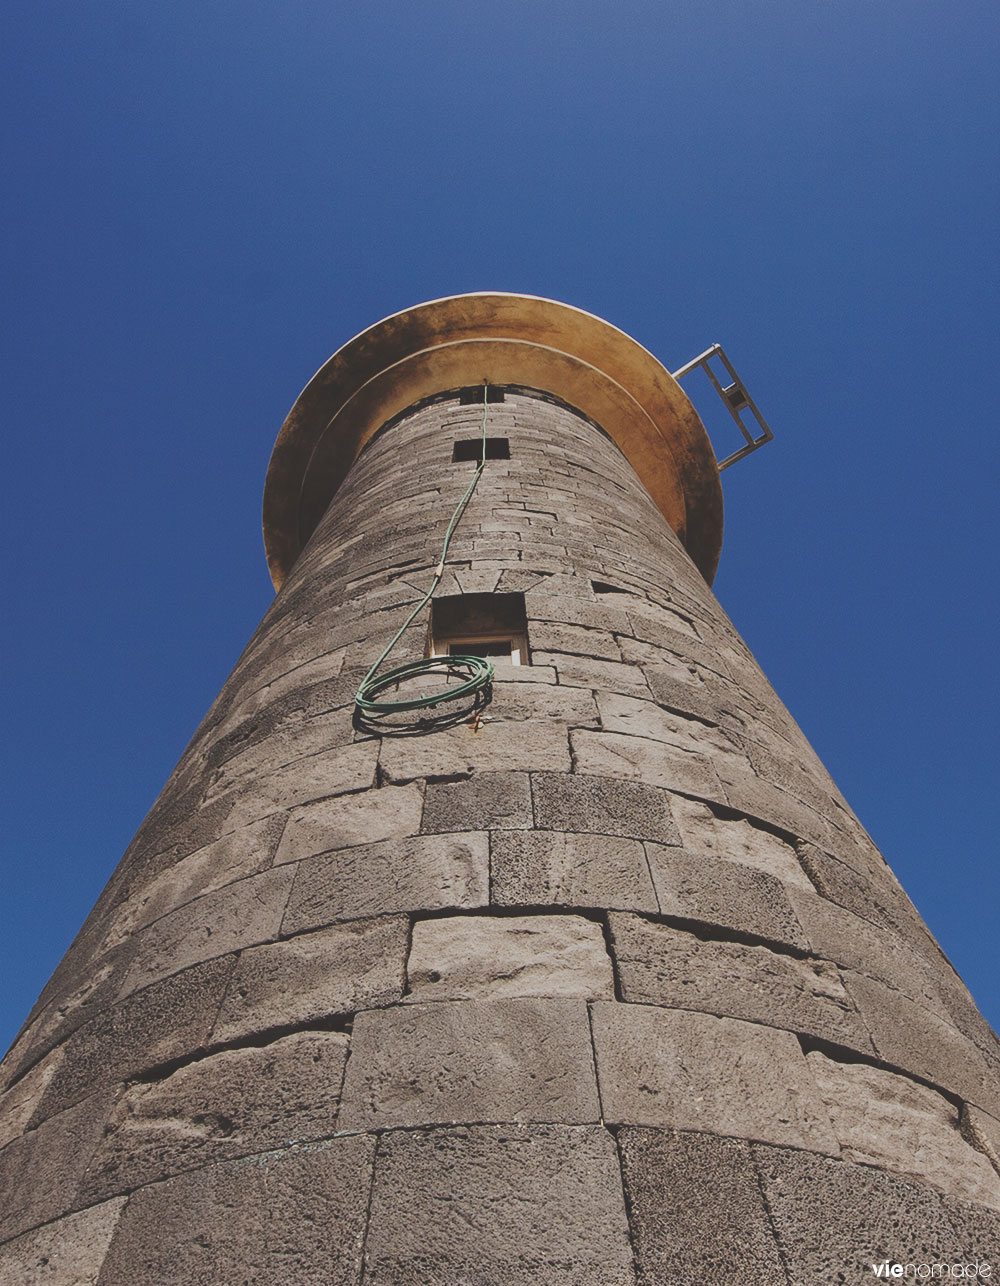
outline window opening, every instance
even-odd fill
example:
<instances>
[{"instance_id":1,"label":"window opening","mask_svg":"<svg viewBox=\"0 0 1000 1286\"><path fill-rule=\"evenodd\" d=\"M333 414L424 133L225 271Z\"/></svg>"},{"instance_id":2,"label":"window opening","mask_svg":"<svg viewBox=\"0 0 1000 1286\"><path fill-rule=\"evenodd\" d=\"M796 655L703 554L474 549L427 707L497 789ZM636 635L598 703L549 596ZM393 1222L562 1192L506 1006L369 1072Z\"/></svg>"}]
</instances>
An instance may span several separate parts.
<instances>
[{"instance_id":1,"label":"window opening","mask_svg":"<svg viewBox=\"0 0 1000 1286\"><path fill-rule=\"evenodd\" d=\"M433 600L429 656L456 655L509 658L511 665L528 665L527 630L524 595L519 593L503 594L446 595Z\"/></svg>"},{"instance_id":2,"label":"window opening","mask_svg":"<svg viewBox=\"0 0 1000 1286\"><path fill-rule=\"evenodd\" d=\"M476 438L456 440L453 449L452 462L458 462L470 461L477 463L483 458L483 441L481 437ZM485 459L510 459L509 439L505 437L491 438L487 437L485 441Z\"/></svg>"}]
</instances>

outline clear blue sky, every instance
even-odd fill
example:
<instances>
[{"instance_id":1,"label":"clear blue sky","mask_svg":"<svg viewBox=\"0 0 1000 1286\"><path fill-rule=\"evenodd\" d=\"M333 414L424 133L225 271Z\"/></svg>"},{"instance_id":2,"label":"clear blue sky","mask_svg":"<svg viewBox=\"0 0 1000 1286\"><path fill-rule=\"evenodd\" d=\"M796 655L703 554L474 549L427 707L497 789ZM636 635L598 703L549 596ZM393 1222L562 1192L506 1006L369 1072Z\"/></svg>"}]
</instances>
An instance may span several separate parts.
<instances>
[{"instance_id":1,"label":"clear blue sky","mask_svg":"<svg viewBox=\"0 0 1000 1286\"><path fill-rule=\"evenodd\" d=\"M430 297L486 288L564 299L616 322L673 368L721 340L776 430L773 444L725 474L727 534L716 592L994 1024L1000 1020L997 974L997 257L1000 13L994 0L746 0L617 3L180 0L160 6L113 0L18 0L6 6L3 118L6 469L4 478L6 787L0 1043L6 1044L65 949L272 597L259 535L260 494L273 439L296 393L335 347L384 315Z\"/></svg>"}]
</instances>

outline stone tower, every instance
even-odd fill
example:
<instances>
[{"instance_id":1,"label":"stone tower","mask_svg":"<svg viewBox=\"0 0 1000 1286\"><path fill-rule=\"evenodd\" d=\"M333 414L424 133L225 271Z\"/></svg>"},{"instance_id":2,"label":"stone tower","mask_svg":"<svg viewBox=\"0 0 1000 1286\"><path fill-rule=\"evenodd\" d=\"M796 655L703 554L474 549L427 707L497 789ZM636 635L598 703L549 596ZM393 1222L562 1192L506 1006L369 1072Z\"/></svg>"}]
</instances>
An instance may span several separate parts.
<instances>
[{"instance_id":1,"label":"stone tower","mask_svg":"<svg viewBox=\"0 0 1000 1286\"><path fill-rule=\"evenodd\" d=\"M1000 1274L1000 1044L710 592L722 532L720 478L703 428L678 385L645 350L605 322L557 303L513 295L472 295L428 303L380 323L338 352L302 392L277 441L265 495L265 544L279 594L4 1062L0 1111L0 1283L62 1285L617 1286L697 1281L805 1286L867 1280L875 1265L991 1262ZM355 713L357 685L429 586L451 513L477 468L484 411L489 457L457 527L433 602L404 633L391 663L455 651L493 654L493 692L379 722Z\"/></svg>"}]
</instances>

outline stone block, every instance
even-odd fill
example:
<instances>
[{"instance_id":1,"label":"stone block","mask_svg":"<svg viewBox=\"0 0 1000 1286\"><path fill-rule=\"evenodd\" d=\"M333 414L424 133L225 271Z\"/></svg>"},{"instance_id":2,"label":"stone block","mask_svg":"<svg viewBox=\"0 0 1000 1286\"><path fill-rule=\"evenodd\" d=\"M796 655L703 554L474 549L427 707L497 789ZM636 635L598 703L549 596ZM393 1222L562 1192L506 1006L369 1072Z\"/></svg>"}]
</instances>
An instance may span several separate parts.
<instances>
[{"instance_id":1,"label":"stone block","mask_svg":"<svg viewBox=\"0 0 1000 1286\"><path fill-rule=\"evenodd\" d=\"M532 621L529 626L529 644L533 652L571 653L580 656L611 660L620 662L622 658L620 649L614 637L605 630L588 628L576 625L549 621Z\"/></svg>"},{"instance_id":2,"label":"stone block","mask_svg":"<svg viewBox=\"0 0 1000 1286\"><path fill-rule=\"evenodd\" d=\"M807 766L801 757L794 757L790 754L779 755L771 748L758 742L749 735L742 739L753 773L805 803L816 812L827 815L831 813L834 796L839 797L839 793L826 771L816 771L811 762Z\"/></svg>"},{"instance_id":3,"label":"stone block","mask_svg":"<svg viewBox=\"0 0 1000 1286\"><path fill-rule=\"evenodd\" d=\"M541 722L502 722L480 723L476 732L469 723L438 730L430 737L386 738L382 744L380 768L390 782L399 783L434 776L451 776L461 773L509 771L570 771L570 755L566 730L561 724Z\"/></svg>"},{"instance_id":4,"label":"stone block","mask_svg":"<svg viewBox=\"0 0 1000 1286\"><path fill-rule=\"evenodd\" d=\"M276 937L295 874L295 867L281 867L240 881L208 894L157 921L139 935L135 955L120 992L122 998L184 968Z\"/></svg>"},{"instance_id":5,"label":"stone block","mask_svg":"<svg viewBox=\"0 0 1000 1286\"><path fill-rule=\"evenodd\" d=\"M728 776L726 765L722 763L720 770L727 800L733 809L786 833L789 837L811 842L825 849L834 843L836 832L831 823L793 796L754 776Z\"/></svg>"},{"instance_id":6,"label":"stone block","mask_svg":"<svg viewBox=\"0 0 1000 1286\"><path fill-rule=\"evenodd\" d=\"M717 1286L787 1286L787 1281L747 1143L740 1140L666 1130L624 1128L617 1133L639 1277L644 1286L671 1286L675 1283L705 1281Z\"/></svg>"},{"instance_id":7,"label":"stone block","mask_svg":"<svg viewBox=\"0 0 1000 1286\"><path fill-rule=\"evenodd\" d=\"M415 922L407 968L410 1001L489 1000L513 997L578 997L586 999L614 998L614 979L601 924L574 915L534 915L514 917L459 916Z\"/></svg>"},{"instance_id":8,"label":"stone block","mask_svg":"<svg viewBox=\"0 0 1000 1286\"><path fill-rule=\"evenodd\" d=\"M132 934L201 896L270 868L285 822L284 816L279 814L232 832L182 859L144 884L138 886L128 899L120 905L104 938L103 949L108 949L126 941Z\"/></svg>"},{"instance_id":9,"label":"stone block","mask_svg":"<svg viewBox=\"0 0 1000 1286\"><path fill-rule=\"evenodd\" d=\"M247 699L243 712L249 715L266 706L273 704L320 682L328 682L337 678L342 670L347 647L340 647L305 661L260 688Z\"/></svg>"},{"instance_id":10,"label":"stone block","mask_svg":"<svg viewBox=\"0 0 1000 1286\"><path fill-rule=\"evenodd\" d=\"M22 1135L29 1121L34 1115L46 1090L63 1058L64 1049L58 1048L53 1050L0 1096L0 1149Z\"/></svg>"},{"instance_id":11,"label":"stone block","mask_svg":"<svg viewBox=\"0 0 1000 1286\"><path fill-rule=\"evenodd\" d=\"M304 693L294 693L274 708L266 707L248 721L249 726L236 727L227 739L213 745L210 758L227 755L212 774L208 798L227 794L244 786L256 778L325 751L350 745L354 740L351 712L345 703L335 710L322 709L327 705L332 684L324 683ZM336 684L338 697L343 685Z\"/></svg>"},{"instance_id":12,"label":"stone block","mask_svg":"<svg viewBox=\"0 0 1000 1286\"><path fill-rule=\"evenodd\" d=\"M46 988L47 1002L24 1032L11 1052L17 1054L10 1067L10 1076L20 1075L115 1001L136 950L136 940L128 941L102 955L95 954L94 941L100 938L100 925L95 925L95 932L90 933L91 921L88 922L64 958L76 957L60 975L61 966L56 970L60 987ZM83 950L86 941L91 951Z\"/></svg>"},{"instance_id":13,"label":"stone block","mask_svg":"<svg viewBox=\"0 0 1000 1286\"><path fill-rule=\"evenodd\" d=\"M615 1141L600 1127L518 1126L485 1126L391 1133L380 1136L366 1250L365 1282L375 1286L456 1286L457 1282L488 1286L631 1286L635 1282Z\"/></svg>"},{"instance_id":14,"label":"stone block","mask_svg":"<svg viewBox=\"0 0 1000 1286\"><path fill-rule=\"evenodd\" d=\"M125 1199L120 1198L66 1217L22 1235L0 1248L0 1286L96 1286L103 1261Z\"/></svg>"},{"instance_id":15,"label":"stone block","mask_svg":"<svg viewBox=\"0 0 1000 1286\"><path fill-rule=\"evenodd\" d=\"M661 913L723 927L801 949L807 949L808 944L780 881L762 871L734 862L694 859L675 847L647 843L646 850Z\"/></svg>"},{"instance_id":16,"label":"stone block","mask_svg":"<svg viewBox=\"0 0 1000 1286\"><path fill-rule=\"evenodd\" d=\"M891 1263L933 1263L945 1260L952 1262L961 1248L943 1210L940 1198L933 1191L870 1167L818 1156L805 1151L793 1151L756 1145L752 1148L791 1283L811 1284L874 1280L872 1268L888 1259Z\"/></svg>"},{"instance_id":17,"label":"stone block","mask_svg":"<svg viewBox=\"0 0 1000 1286\"><path fill-rule=\"evenodd\" d=\"M232 809L228 819L231 829L273 813L293 808L316 800L363 789L373 785L379 745L373 741L362 741L315 754L292 763L236 792Z\"/></svg>"},{"instance_id":18,"label":"stone block","mask_svg":"<svg viewBox=\"0 0 1000 1286\"><path fill-rule=\"evenodd\" d=\"M451 835L430 835L354 848L301 863L282 926L285 935L341 921L409 911L477 907L489 902L488 839L484 833L469 832Z\"/></svg>"},{"instance_id":19,"label":"stone block","mask_svg":"<svg viewBox=\"0 0 1000 1286\"><path fill-rule=\"evenodd\" d=\"M963 1104L961 1128L964 1137L989 1159L996 1170L1000 1174L1000 1120L991 1116L972 1104Z\"/></svg>"},{"instance_id":20,"label":"stone block","mask_svg":"<svg viewBox=\"0 0 1000 1286\"><path fill-rule=\"evenodd\" d=\"M959 1030L977 1045L990 1067L1000 1076L1000 1038L979 1011L970 993L942 952L932 950L927 956L927 964L935 991L943 1004L945 1013Z\"/></svg>"},{"instance_id":21,"label":"stone block","mask_svg":"<svg viewBox=\"0 0 1000 1286\"><path fill-rule=\"evenodd\" d=\"M880 877L880 873L859 874L853 867L829 855L813 844L801 844L799 848L800 859L820 894L861 918L899 934L923 954L927 954L928 938L917 913L895 880Z\"/></svg>"},{"instance_id":22,"label":"stone block","mask_svg":"<svg viewBox=\"0 0 1000 1286\"><path fill-rule=\"evenodd\" d=\"M814 953L837 964L876 979L898 989L919 1003L944 1015L942 1003L932 982L928 964L891 930L857 916L831 901L796 888L789 892L790 899Z\"/></svg>"},{"instance_id":23,"label":"stone block","mask_svg":"<svg viewBox=\"0 0 1000 1286\"><path fill-rule=\"evenodd\" d=\"M490 840L492 900L497 905L560 905L570 907L593 907L655 912L659 909L645 853L640 841L602 835L565 833L554 831L494 833Z\"/></svg>"},{"instance_id":24,"label":"stone block","mask_svg":"<svg viewBox=\"0 0 1000 1286\"><path fill-rule=\"evenodd\" d=\"M1000 1208L1000 1178L987 1157L964 1139L959 1131L959 1113L952 1103L933 1090L903 1076L864 1064L844 1064L814 1050L806 1058L840 1144L842 1158L886 1169L909 1178L915 1178L955 1198Z\"/></svg>"},{"instance_id":25,"label":"stone block","mask_svg":"<svg viewBox=\"0 0 1000 1286\"><path fill-rule=\"evenodd\" d=\"M275 859L277 865L357 845L402 839L418 832L423 802L421 788L416 785L391 787L321 800L293 811L289 817Z\"/></svg>"},{"instance_id":26,"label":"stone block","mask_svg":"<svg viewBox=\"0 0 1000 1286\"><path fill-rule=\"evenodd\" d=\"M590 629L601 630L610 633L631 634L631 628L627 613L619 609L588 601L574 595L556 594L542 587L531 593L530 616L532 621L551 622L563 625L575 625Z\"/></svg>"},{"instance_id":27,"label":"stone block","mask_svg":"<svg viewBox=\"0 0 1000 1286\"><path fill-rule=\"evenodd\" d=\"M642 669L636 666L615 661L594 659L561 652L539 651L533 652L533 661L541 665L551 665L555 667L559 683L564 685L637 696L649 697L649 690Z\"/></svg>"},{"instance_id":28,"label":"stone block","mask_svg":"<svg viewBox=\"0 0 1000 1286\"><path fill-rule=\"evenodd\" d=\"M462 830L525 829L532 827L532 809L529 776L525 773L478 773L465 780L446 783L427 783L422 820L419 829L425 833L453 832Z\"/></svg>"},{"instance_id":29,"label":"stone block","mask_svg":"<svg viewBox=\"0 0 1000 1286\"><path fill-rule=\"evenodd\" d=\"M351 1054L344 1087L341 1128L348 1130L385 1129L444 1123L522 1121L575 1123L596 1121L599 1115L586 1006L581 1000L509 999L416 1004L360 1013L355 1020Z\"/></svg>"},{"instance_id":30,"label":"stone block","mask_svg":"<svg viewBox=\"0 0 1000 1286\"><path fill-rule=\"evenodd\" d=\"M569 832L590 832L671 844L680 842L680 835L672 818L669 793L644 783L597 776L569 774L538 774L533 776L532 783L536 826L541 829Z\"/></svg>"},{"instance_id":31,"label":"stone block","mask_svg":"<svg viewBox=\"0 0 1000 1286\"><path fill-rule=\"evenodd\" d=\"M722 940L710 940L632 915L615 912L610 915L612 948L623 997L628 1001L666 1005L728 1016L808 1034L871 1054L873 1046L835 967L826 962L802 959L760 946Z\"/></svg>"},{"instance_id":32,"label":"stone block","mask_svg":"<svg viewBox=\"0 0 1000 1286\"><path fill-rule=\"evenodd\" d=\"M112 1096L107 1092L101 1092L52 1117L0 1151L0 1242L52 1220L74 1209L79 1186L91 1156L100 1138Z\"/></svg>"},{"instance_id":33,"label":"stone block","mask_svg":"<svg viewBox=\"0 0 1000 1286\"><path fill-rule=\"evenodd\" d=\"M646 664L643 668L649 691L656 702L667 709L700 719L709 724L721 724L722 716L711 690L694 674L679 662L675 664Z\"/></svg>"},{"instance_id":34,"label":"stone block","mask_svg":"<svg viewBox=\"0 0 1000 1286\"><path fill-rule=\"evenodd\" d=\"M162 1080L130 1087L114 1106L81 1187L80 1198L87 1204L205 1165L327 1137L334 1133L349 1039L344 1033L314 1032L292 1034L264 1046L222 1051L181 1068Z\"/></svg>"},{"instance_id":35,"label":"stone block","mask_svg":"<svg viewBox=\"0 0 1000 1286\"><path fill-rule=\"evenodd\" d=\"M65 1054L44 1094L33 1123L76 1102L95 1089L124 1081L142 1072L198 1050L208 1037L235 963L234 956L200 964L153 985L104 1010L73 1034L65 1046Z\"/></svg>"},{"instance_id":36,"label":"stone block","mask_svg":"<svg viewBox=\"0 0 1000 1286\"><path fill-rule=\"evenodd\" d=\"M993 1115L1000 1116L1000 1090L979 1049L951 1025L905 995L863 975L845 972L845 982L870 1032L878 1056L887 1063L925 1079L975 1104Z\"/></svg>"},{"instance_id":37,"label":"stone block","mask_svg":"<svg viewBox=\"0 0 1000 1286\"><path fill-rule=\"evenodd\" d=\"M836 1154L839 1148L797 1040L788 1032L705 1014L633 1004L598 1002L591 1007L603 1118L609 1123L662 1127L760 1140Z\"/></svg>"},{"instance_id":38,"label":"stone block","mask_svg":"<svg viewBox=\"0 0 1000 1286\"><path fill-rule=\"evenodd\" d=\"M737 863L757 869L778 879L783 883L813 892L813 886L801 867L794 846L771 832L754 825L746 818L718 816L708 805L696 800L676 797L671 800L671 809L680 832L684 849L694 859L710 858Z\"/></svg>"},{"instance_id":39,"label":"stone block","mask_svg":"<svg viewBox=\"0 0 1000 1286\"><path fill-rule=\"evenodd\" d=\"M628 734L662 743L666 746L708 758L714 763L731 760L732 772L745 768L746 759L742 750L722 728L665 708L650 699L641 700L612 693L598 693L597 701L602 727L608 733Z\"/></svg>"},{"instance_id":40,"label":"stone block","mask_svg":"<svg viewBox=\"0 0 1000 1286\"><path fill-rule=\"evenodd\" d=\"M361 1256L375 1139L355 1136L205 1167L134 1193L118 1225L100 1279L100 1286L223 1286L274 1286L285 1282L301 1286L358 1286L361 1274Z\"/></svg>"},{"instance_id":41,"label":"stone block","mask_svg":"<svg viewBox=\"0 0 1000 1286\"><path fill-rule=\"evenodd\" d=\"M357 920L247 950L241 954L212 1033L213 1042L232 1042L252 1033L299 1024L313 1023L366 1008L395 1003L402 997L409 925L406 917L398 915L366 920Z\"/></svg>"},{"instance_id":42,"label":"stone block","mask_svg":"<svg viewBox=\"0 0 1000 1286\"><path fill-rule=\"evenodd\" d=\"M570 736L576 771L580 773L640 780L648 784L691 794L714 800L724 800L724 792L710 760L706 757L668 744L632 735L584 730L572 730Z\"/></svg>"},{"instance_id":43,"label":"stone block","mask_svg":"<svg viewBox=\"0 0 1000 1286\"><path fill-rule=\"evenodd\" d=\"M535 674L536 667L497 666L497 675L493 687L493 700L487 708L484 717L488 722L499 721L555 720L565 727L598 727L598 713L593 693L588 690L555 685L555 671L550 667L542 667L542 673L551 675L551 682L540 682L536 679L522 679L521 675Z\"/></svg>"}]
</instances>

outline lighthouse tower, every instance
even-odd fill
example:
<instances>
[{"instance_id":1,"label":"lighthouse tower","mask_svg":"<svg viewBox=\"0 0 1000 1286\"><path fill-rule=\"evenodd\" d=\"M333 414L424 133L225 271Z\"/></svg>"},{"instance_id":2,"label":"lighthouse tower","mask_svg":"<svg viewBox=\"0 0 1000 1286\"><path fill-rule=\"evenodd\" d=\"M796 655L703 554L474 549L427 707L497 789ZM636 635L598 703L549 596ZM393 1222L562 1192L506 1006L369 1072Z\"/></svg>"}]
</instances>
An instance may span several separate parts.
<instances>
[{"instance_id":1,"label":"lighthouse tower","mask_svg":"<svg viewBox=\"0 0 1000 1286\"><path fill-rule=\"evenodd\" d=\"M608 323L559 303L516 295L478 294L430 302L382 321L340 349L305 388L278 436L264 495L265 544L278 595L3 1063L0 1104L0 1286L237 1286L650 1286L678 1282L815 1286L891 1275L896 1264L1000 1265L1000 1043L711 593L723 532L719 472L705 432L682 389L648 352Z\"/></svg>"}]
</instances>

